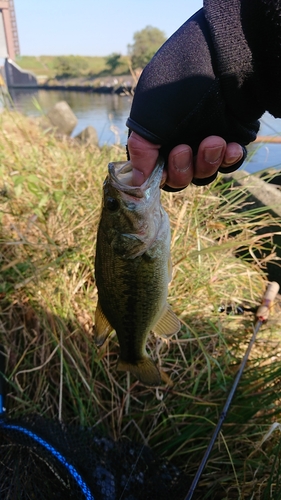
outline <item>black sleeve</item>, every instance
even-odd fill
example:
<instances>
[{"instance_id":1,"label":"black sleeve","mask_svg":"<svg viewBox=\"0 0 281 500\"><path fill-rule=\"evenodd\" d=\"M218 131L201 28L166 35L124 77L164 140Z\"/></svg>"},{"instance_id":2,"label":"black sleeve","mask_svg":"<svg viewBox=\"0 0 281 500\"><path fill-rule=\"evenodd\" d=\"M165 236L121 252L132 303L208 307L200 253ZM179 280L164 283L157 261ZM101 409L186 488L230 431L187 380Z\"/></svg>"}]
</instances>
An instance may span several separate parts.
<instances>
[{"instance_id":1,"label":"black sleeve","mask_svg":"<svg viewBox=\"0 0 281 500\"><path fill-rule=\"evenodd\" d=\"M276 117L281 117L281 0L227 0L223 2L219 0L204 0L204 13L210 32L216 56L216 73L221 83L222 92L232 114L236 114L241 121L260 117L263 112L268 111Z\"/></svg>"},{"instance_id":2,"label":"black sleeve","mask_svg":"<svg viewBox=\"0 0 281 500\"><path fill-rule=\"evenodd\" d=\"M188 20L158 51L144 70L137 85L127 125L129 129L134 131L151 142L162 145L162 153L165 157L175 145L183 143L190 144L195 154L201 141L209 135L217 135L222 137L228 142L237 142L244 146L255 139L259 128L258 118L267 110L276 116L281 116L281 13L280 0L205 0L204 7Z\"/></svg>"}]
</instances>

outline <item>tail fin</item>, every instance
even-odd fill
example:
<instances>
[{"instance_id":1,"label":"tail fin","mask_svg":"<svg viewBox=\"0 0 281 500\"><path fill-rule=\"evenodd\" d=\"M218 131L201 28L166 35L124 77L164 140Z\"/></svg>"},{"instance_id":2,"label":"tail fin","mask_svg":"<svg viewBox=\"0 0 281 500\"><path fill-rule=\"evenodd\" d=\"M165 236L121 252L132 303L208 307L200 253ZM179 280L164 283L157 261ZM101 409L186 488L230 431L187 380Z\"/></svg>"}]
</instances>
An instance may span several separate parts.
<instances>
[{"instance_id":1,"label":"tail fin","mask_svg":"<svg viewBox=\"0 0 281 500\"><path fill-rule=\"evenodd\" d=\"M145 385L150 386L159 386L161 383L161 377L158 369L154 362L148 357L144 357L135 363L133 364L119 359L117 366L117 371L128 371L138 378L140 382L141 382Z\"/></svg>"}]
</instances>

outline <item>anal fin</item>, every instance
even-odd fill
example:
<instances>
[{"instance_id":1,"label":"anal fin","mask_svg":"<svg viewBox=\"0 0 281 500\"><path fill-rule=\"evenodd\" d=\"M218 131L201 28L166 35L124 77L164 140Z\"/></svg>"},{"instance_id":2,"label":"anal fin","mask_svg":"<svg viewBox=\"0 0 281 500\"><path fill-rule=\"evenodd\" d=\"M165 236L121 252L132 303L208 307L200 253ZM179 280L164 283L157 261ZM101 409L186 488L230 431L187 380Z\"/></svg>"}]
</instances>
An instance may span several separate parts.
<instances>
[{"instance_id":1,"label":"anal fin","mask_svg":"<svg viewBox=\"0 0 281 500\"><path fill-rule=\"evenodd\" d=\"M95 321L94 338L94 342L95 342L97 346L102 346L105 341L109 335L113 330L113 329L103 312L100 305L99 300L97 306L95 313Z\"/></svg>"},{"instance_id":2,"label":"anal fin","mask_svg":"<svg viewBox=\"0 0 281 500\"><path fill-rule=\"evenodd\" d=\"M163 382L170 387L173 387L173 382L168 374L162 369L160 369L160 373L162 382Z\"/></svg>"}]
</instances>

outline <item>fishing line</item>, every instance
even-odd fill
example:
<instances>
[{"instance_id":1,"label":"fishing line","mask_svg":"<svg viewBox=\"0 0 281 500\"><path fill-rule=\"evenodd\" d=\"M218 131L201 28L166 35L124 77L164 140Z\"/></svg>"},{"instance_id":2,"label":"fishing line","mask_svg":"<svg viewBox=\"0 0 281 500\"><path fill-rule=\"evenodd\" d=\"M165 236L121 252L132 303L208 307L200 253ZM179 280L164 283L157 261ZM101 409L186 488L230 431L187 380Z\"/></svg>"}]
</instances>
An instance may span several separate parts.
<instances>
[{"instance_id":1,"label":"fishing line","mask_svg":"<svg viewBox=\"0 0 281 500\"><path fill-rule=\"evenodd\" d=\"M128 487L133 476L133 474L140 459L142 455L146 445L145 446L144 442L137 457L135 462L132 467L131 470L130 474L127 480L121 495L118 500L122 500L123 497L126 492L127 487ZM164 401L166 395L168 391L168 388L167 388L162 399L160 406L157 412L154 416L152 424L147 437L146 440L148 442L153 431L156 425L156 423L158 419L163 412L165 408Z\"/></svg>"},{"instance_id":2,"label":"fishing line","mask_svg":"<svg viewBox=\"0 0 281 500\"><path fill-rule=\"evenodd\" d=\"M268 318L270 309L275 298L279 290L279 284L276 282L271 282L268 286L263 298L262 302L257 311L256 316L257 321L253 329L253 334L245 354L238 371L224 407L209 444L206 450L190 488L184 500L191 500L210 455L215 442L225 419L234 395L248 359L250 352L255 341L258 332L261 326Z\"/></svg>"},{"instance_id":3,"label":"fishing line","mask_svg":"<svg viewBox=\"0 0 281 500\"><path fill-rule=\"evenodd\" d=\"M5 366L5 362L3 346L1 344L0 347L0 418L5 411L4 404L5 385L4 374Z\"/></svg>"},{"instance_id":4,"label":"fishing line","mask_svg":"<svg viewBox=\"0 0 281 500\"><path fill-rule=\"evenodd\" d=\"M168 392L168 386L164 391L161 387L161 392L164 393L160 400L159 387L155 387L156 393L156 395L157 399L161 401L159 408L157 412L154 416L152 424L147 437L144 436L146 440L147 444L153 431L156 425L158 419L165 409L165 398ZM144 442L137 457L135 462L132 466L130 474L127 480L121 495L118 500L122 500L122 499L131 480L136 467L141 457L146 445L145 446ZM127 377L131 375L128 371L127 373L128 373ZM128 377L127 380L128 382Z\"/></svg>"}]
</instances>

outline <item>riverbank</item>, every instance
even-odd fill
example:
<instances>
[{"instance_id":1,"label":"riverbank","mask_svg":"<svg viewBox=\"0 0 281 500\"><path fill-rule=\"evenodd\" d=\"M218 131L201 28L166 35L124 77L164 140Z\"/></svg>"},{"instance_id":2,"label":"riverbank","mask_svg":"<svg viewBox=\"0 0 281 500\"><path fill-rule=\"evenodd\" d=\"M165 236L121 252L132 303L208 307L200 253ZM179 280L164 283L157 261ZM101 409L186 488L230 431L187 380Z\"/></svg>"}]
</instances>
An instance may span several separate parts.
<instances>
[{"instance_id":1,"label":"riverbank","mask_svg":"<svg viewBox=\"0 0 281 500\"><path fill-rule=\"evenodd\" d=\"M88 92L112 94L127 95L132 93L137 81L136 76L128 75L102 77L96 78L51 79L43 83L38 83L38 89L51 90L62 90L84 92Z\"/></svg>"}]
</instances>

